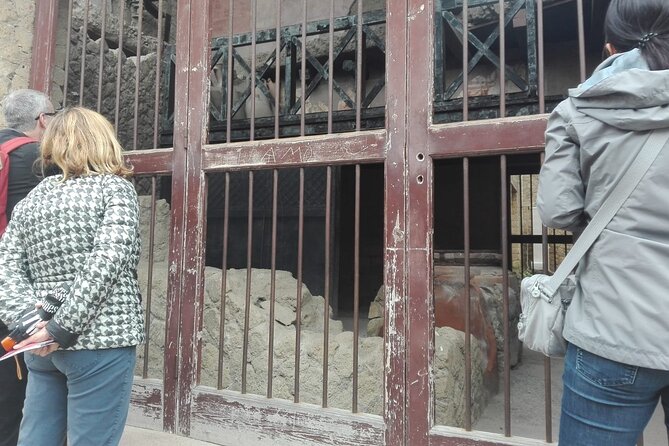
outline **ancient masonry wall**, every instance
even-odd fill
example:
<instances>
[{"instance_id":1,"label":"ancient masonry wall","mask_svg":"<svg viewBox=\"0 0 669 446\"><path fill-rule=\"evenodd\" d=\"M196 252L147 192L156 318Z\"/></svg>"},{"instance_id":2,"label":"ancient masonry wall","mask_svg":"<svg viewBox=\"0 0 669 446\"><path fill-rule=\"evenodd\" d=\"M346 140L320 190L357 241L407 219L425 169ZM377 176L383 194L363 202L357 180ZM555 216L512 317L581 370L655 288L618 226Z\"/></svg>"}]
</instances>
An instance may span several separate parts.
<instances>
[{"instance_id":1,"label":"ancient masonry wall","mask_svg":"<svg viewBox=\"0 0 669 446\"><path fill-rule=\"evenodd\" d=\"M35 13L35 5L33 1L19 0L3 0L3 6L0 10L0 41L7 42L0 52L0 98L4 98L10 91L28 87L30 70L32 45L33 25ZM4 126L4 119L0 113L0 128Z\"/></svg>"}]
</instances>

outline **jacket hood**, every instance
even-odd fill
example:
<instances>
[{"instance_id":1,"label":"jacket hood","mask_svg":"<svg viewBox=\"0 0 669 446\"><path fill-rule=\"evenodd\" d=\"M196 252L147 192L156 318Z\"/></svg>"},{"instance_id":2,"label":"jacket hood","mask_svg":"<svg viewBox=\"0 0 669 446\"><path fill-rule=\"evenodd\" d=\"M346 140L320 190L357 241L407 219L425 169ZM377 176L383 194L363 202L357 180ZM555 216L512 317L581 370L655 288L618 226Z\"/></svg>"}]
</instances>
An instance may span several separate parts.
<instances>
[{"instance_id":1,"label":"jacket hood","mask_svg":"<svg viewBox=\"0 0 669 446\"><path fill-rule=\"evenodd\" d=\"M651 71L638 48L630 51L613 55L600 64L590 78L576 88L569 89L569 95L575 107L584 114L612 126L629 131L641 131L669 127L669 70Z\"/></svg>"}]
</instances>

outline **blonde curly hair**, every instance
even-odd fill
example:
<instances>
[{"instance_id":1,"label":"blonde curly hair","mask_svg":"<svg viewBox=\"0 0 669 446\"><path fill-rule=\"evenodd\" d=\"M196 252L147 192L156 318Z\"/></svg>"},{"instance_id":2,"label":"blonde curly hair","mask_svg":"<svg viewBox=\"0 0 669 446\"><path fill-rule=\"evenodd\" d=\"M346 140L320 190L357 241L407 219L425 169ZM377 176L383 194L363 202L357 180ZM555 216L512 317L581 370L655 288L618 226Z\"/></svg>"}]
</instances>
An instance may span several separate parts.
<instances>
[{"instance_id":1,"label":"blonde curly hair","mask_svg":"<svg viewBox=\"0 0 669 446\"><path fill-rule=\"evenodd\" d=\"M123 149L119 143L112 125L105 117L94 111L81 107L67 108L55 115L46 128L41 144L41 157L44 168L54 165L62 170L63 180L74 177L96 174L113 174L125 177L129 177L132 173L132 168L126 164L123 155Z\"/></svg>"}]
</instances>

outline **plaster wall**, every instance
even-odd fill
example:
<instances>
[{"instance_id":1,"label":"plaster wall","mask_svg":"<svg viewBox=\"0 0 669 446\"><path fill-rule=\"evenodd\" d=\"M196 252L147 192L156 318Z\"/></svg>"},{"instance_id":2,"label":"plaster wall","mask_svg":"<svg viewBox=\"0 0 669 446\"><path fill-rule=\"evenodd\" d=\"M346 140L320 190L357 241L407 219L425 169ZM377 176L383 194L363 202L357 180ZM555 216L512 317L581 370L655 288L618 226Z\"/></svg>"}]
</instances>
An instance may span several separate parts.
<instances>
[{"instance_id":1,"label":"plaster wall","mask_svg":"<svg viewBox=\"0 0 669 446\"><path fill-rule=\"evenodd\" d=\"M28 87L31 61L33 27L35 12L35 2L23 0L4 0L0 13L0 41L5 43L0 51L0 98L4 98L8 93L14 90ZM5 126L4 117L0 113L0 128Z\"/></svg>"}]
</instances>

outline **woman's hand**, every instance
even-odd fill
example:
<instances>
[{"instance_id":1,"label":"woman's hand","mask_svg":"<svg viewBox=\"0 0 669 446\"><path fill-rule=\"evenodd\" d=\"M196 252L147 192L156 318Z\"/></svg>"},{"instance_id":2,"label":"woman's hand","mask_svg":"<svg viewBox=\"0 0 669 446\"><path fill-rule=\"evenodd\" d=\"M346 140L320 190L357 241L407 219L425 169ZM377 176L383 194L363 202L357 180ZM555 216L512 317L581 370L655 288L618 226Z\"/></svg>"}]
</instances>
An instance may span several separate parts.
<instances>
[{"instance_id":1,"label":"woman's hand","mask_svg":"<svg viewBox=\"0 0 669 446\"><path fill-rule=\"evenodd\" d=\"M38 330L32 335L14 346L14 349L18 349L32 343L36 343L43 342L48 340L53 339L46 329L44 328L48 322L42 321L37 324ZM59 343L53 343L44 347L37 349L31 351L31 353L41 356L45 356L55 351L59 348Z\"/></svg>"}]
</instances>

